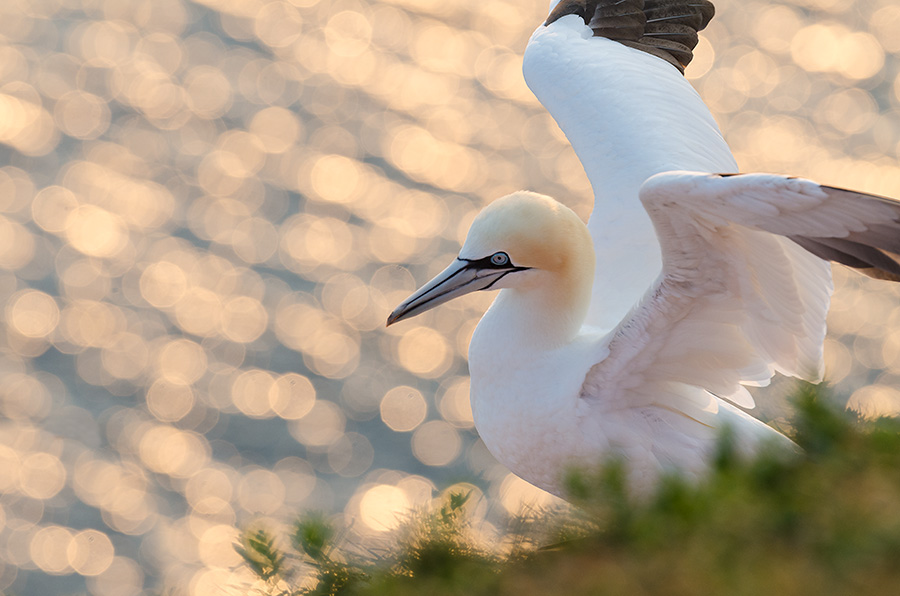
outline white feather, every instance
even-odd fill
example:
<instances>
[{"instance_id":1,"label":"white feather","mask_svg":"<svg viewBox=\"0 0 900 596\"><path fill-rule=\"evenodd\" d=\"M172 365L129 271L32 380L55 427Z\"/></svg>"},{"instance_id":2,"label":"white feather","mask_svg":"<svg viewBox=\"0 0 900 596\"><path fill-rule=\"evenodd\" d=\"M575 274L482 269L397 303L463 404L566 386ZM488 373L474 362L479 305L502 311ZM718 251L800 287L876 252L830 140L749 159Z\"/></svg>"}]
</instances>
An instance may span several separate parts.
<instances>
[{"instance_id":1,"label":"white feather","mask_svg":"<svg viewBox=\"0 0 900 596\"><path fill-rule=\"evenodd\" d=\"M607 329L614 327L646 291L659 272L660 256L650 220L636 201L640 185L653 174L673 170L735 172L738 168L707 106L678 70L664 60L605 38L593 37L591 29L577 15L569 15L535 31L526 49L522 66L527 84L563 130L575 150L595 191L594 210L588 225L595 242L596 259L594 298L588 316L588 324Z\"/></svg>"}]
</instances>

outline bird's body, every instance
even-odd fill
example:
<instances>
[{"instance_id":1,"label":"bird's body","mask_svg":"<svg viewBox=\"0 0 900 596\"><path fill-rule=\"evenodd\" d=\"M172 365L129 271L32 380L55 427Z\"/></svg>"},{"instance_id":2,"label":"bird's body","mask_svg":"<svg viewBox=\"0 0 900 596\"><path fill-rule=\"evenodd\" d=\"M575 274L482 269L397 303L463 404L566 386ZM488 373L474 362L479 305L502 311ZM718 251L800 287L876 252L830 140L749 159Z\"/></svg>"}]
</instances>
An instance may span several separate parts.
<instances>
[{"instance_id":1,"label":"bird's body","mask_svg":"<svg viewBox=\"0 0 900 596\"><path fill-rule=\"evenodd\" d=\"M555 254L579 264L559 271L546 265L540 269L551 279L527 280L502 291L478 324L469 346L472 408L477 430L491 453L520 477L555 494L564 494L564 472L573 466L594 466L601 457L623 457L634 489L649 490L660 473L675 471L695 478L701 476L725 425L732 429L737 448L752 454L766 441L787 441L781 434L704 389L690 383L694 374L700 377L710 358L722 358L721 365L761 367L754 378L764 383L772 374L766 363L757 362L748 346L728 335L741 332L734 323L747 322L744 303L727 294L719 259L707 259L697 271L706 274L702 280L681 284L660 300L658 291L649 292L646 302L610 332L583 323L591 297L591 259L569 257L569 250L591 255L591 240L584 237L563 247L557 241ZM676 322L687 320L699 297L708 294L725 303L727 320L717 321L718 312L701 310L696 329L679 330ZM528 251L510 249L511 243L469 247L468 241L459 254L474 261L478 255L491 254L506 246L514 264L532 264ZM552 199L518 193L492 204L486 212L501 211L511 220L525 219L517 212L521 201L546 201L553 211ZM660 357L646 348L672 340L678 342ZM469 237L486 237L479 224L491 224L483 219L474 224ZM821 348L823 337L814 334L809 346ZM731 388L727 380L714 378L708 384ZM743 394L734 396L745 405L753 405ZM812 265L828 265L812 256ZM685 369L681 377L669 367ZM817 301L827 303L827 291ZM546 241L548 233L535 234ZM823 286L830 290L827 274Z\"/></svg>"},{"instance_id":2,"label":"bird's body","mask_svg":"<svg viewBox=\"0 0 900 596\"><path fill-rule=\"evenodd\" d=\"M570 466L594 465L607 456L623 458L635 490L649 490L662 472L675 471L694 477L702 476L724 427L730 427L738 448L750 454L769 441L791 443L782 435L728 402L753 407L744 385L766 385L775 372L813 380L821 378L825 320L832 288L829 259L900 281L900 202L824 187L810 181L765 174L722 176L705 172L735 172L737 166L708 109L673 64L690 54L690 36L681 24L660 58L657 38L634 36L632 21L688 22L695 30L711 18L711 6L701 0L649 0L595 1L570 0L555 7L549 20L534 33L525 54L525 79L571 140L595 190L595 208L587 228L573 212L550 198L523 191L493 202L475 219L457 261L397 308L388 323L419 313L471 290L502 290L477 327L469 347L472 409L477 430L493 455L520 477L557 495L564 495L563 475ZM631 35L623 43L593 35L611 29ZM604 20L627 1L626 21Z\"/></svg>"}]
</instances>

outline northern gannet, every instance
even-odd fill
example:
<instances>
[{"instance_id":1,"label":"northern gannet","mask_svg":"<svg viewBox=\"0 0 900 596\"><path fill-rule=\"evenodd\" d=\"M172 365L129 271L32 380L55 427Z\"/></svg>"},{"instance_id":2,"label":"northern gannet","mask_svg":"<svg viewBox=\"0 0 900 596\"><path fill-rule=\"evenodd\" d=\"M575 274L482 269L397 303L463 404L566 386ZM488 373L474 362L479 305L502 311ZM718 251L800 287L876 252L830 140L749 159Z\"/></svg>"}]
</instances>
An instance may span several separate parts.
<instances>
[{"instance_id":1,"label":"northern gannet","mask_svg":"<svg viewBox=\"0 0 900 596\"><path fill-rule=\"evenodd\" d=\"M472 407L476 428L491 453L519 477L564 498L564 473L574 465L595 465L605 457L622 457L635 491L648 491L662 472L677 471L695 479L704 473L723 427L730 427L740 449L751 454L765 442L789 439L731 404L753 407L745 385L766 385L775 372L815 381L822 379L825 320L832 288L829 259L884 279L900 281L900 201L824 186L808 180L769 174L732 174L738 167L710 112L682 74L700 31L714 14L706 0L565 0L551 5L550 18L534 32L524 54L524 72L530 88L558 122L581 160L595 192L595 207L587 227L569 208L546 196L522 191L492 202L474 220L456 261L402 303L388 318L389 325L474 290L501 290L473 333L469 349Z\"/></svg>"}]
</instances>

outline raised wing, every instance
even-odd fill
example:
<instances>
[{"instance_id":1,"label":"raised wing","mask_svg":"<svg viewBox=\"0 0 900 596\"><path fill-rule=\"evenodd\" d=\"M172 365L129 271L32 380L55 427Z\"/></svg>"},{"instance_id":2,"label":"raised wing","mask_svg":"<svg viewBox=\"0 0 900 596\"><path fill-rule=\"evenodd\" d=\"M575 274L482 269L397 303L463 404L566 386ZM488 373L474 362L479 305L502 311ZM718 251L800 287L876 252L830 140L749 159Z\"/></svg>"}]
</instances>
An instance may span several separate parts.
<instances>
[{"instance_id":1,"label":"raised wing","mask_svg":"<svg viewBox=\"0 0 900 596\"><path fill-rule=\"evenodd\" d=\"M614 328L638 301L660 271L659 249L651 221L637 199L639 188L653 174L674 170L733 172L738 168L707 106L673 63L673 54L662 55L647 49L651 39L692 48L697 32L713 14L707 2L695 0L655 1L626 0L580 1L562 0L554 9L549 20L536 29L525 51L523 67L526 83L564 131L581 162L594 190L594 210L588 225L595 242L596 262L594 292L587 323L608 330ZM612 278L619 280L614 287L605 281Z\"/></svg>"},{"instance_id":2,"label":"raised wing","mask_svg":"<svg viewBox=\"0 0 900 596\"><path fill-rule=\"evenodd\" d=\"M608 357L589 370L582 395L609 403L652 404L673 408L694 418L691 408L709 407L695 393L671 390L677 383L699 387L743 405L752 404L741 384L766 384L774 371L817 381L821 376L825 318L831 290L827 259L835 260L879 278L900 280L900 201L823 186L807 180L766 174L728 175L670 172L651 177L642 187L640 197L655 226L662 247L663 269L658 282L611 336ZM677 403L658 403L668 398Z\"/></svg>"},{"instance_id":3,"label":"raised wing","mask_svg":"<svg viewBox=\"0 0 900 596\"><path fill-rule=\"evenodd\" d=\"M564 16L571 14L579 15L591 29L595 36L608 38L662 58L683 72L693 57L692 51L698 42L698 31L704 29L714 15L714 5L706 0L562 0L551 12L545 24L549 25Z\"/></svg>"}]
</instances>

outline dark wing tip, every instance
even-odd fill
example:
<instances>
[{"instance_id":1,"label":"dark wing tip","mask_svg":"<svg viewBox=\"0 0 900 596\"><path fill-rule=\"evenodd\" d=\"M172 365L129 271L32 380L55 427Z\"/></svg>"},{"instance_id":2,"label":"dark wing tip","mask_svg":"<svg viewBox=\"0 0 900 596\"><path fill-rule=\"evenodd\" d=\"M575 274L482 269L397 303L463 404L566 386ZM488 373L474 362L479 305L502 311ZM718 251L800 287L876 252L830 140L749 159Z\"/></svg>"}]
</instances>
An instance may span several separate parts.
<instances>
[{"instance_id":1,"label":"dark wing tip","mask_svg":"<svg viewBox=\"0 0 900 596\"><path fill-rule=\"evenodd\" d=\"M790 239L811 253L823 259L839 263L854 269L863 274L876 279L900 282L900 255L892 253L864 240L860 233L850 235L856 236L856 240L848 238L819 238L799 236L791 236Z\"/></svg>"},{"instance_id":2,"label":"dark wing tip","mask_svg":"<svg viewBox=\"0 0 900 596\"><path fill-rule=\"evenodd\" d=\"M894 274L875 268L861 268L856 270L865 275L874 279L893 282L900 282L900 275Z\"/></svg>"},{"instance_id":3,"label":"dark wing tip","mask_svg":"<svg viewBox=\"0 0 900 596\"><path fill-rule=\"evenodd\" d=\"M888 206L888 212L893 214L878 222L869 222L863 230L853 231L841 238L827 238L800 236L789 237L796 243L821 258L843 264L875 279L900 282L900 201L891 198L865 193L860 193L830 186L821 186L831 195L842 200L880 203Z\"/></svg>"},{"instance_id":4,"label":"dark wing tip","mask_svg":"<svg viewBox=\"0 0 900 596\"><path fill-rule=\"evenodd\" d=\"M588 16L588 0L563 0L557 4L544 23L544 26L548 26L559 19L570 14L574 14L579 16L587 23L591 20Z\"/></svg>"},{"instance_id":5,"label":"dark wing tip","mask_svg":"<svg viewBox=\"0 0 900 596\"><path fill-rule=\"evenodd\" d=\"M562 0L551 13L546 21L545 26L568 14L577 14L593 30L594 36L605 37L665 59L683 72L693 57L693 50L698 42L697 33L708 25L715 13L714 5L707 0Z\"/></svg>"}]
</instances>

